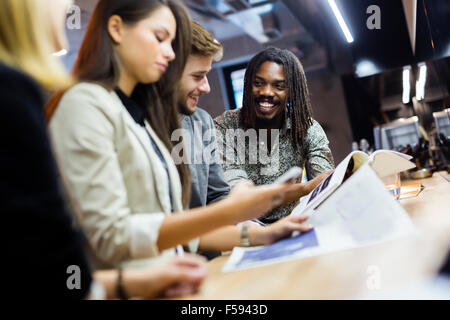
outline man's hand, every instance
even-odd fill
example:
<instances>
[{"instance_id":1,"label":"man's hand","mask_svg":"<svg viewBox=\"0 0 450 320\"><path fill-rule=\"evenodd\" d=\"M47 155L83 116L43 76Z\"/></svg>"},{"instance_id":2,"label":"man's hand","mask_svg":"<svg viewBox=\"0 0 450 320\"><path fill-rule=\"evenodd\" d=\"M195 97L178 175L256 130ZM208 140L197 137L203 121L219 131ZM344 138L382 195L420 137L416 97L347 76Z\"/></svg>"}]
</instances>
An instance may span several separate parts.
<instances>
[{"instance_id":1,"label":"man's hand","mask_svg":"<svg viewBox=\"0 0 450 320\"><path fill-rule=\"evenodd\" d=\"M334 171L332 170L328 170L330 171L323 172L319 175L313 179L305 183L304 184L304 191L305 193L299 197L299 198L310 193L311 192L330 174Z\"/></svg>"},{"instance_id":2,"label":"man's hand","mask_svg":"<svg viewBox=\"0 0 450 320\"><path fill-rule=\"evenodd\" d=\"M293 216L290 215L266 227L251 227L249 231L250 233L250 242L255 245L267 245L275 242L284 238L290 237L294 231L307 232L313 229L312 225L305 223L309 216L305 215Z\"/></svg>"},{"instance_id":3,"label":"man's hand","mask_svg":"<svg viewBox=\"0 0 450 320\"><path fill-rule=\"evenodd\" d=\"M297 200L304 196L308 194L324 180L333 170L329 170L320 174L320 175L309 181L304 183L298 183L291 185L285 194L282 204L287 204Z\"/></svg>"}]
</instances>

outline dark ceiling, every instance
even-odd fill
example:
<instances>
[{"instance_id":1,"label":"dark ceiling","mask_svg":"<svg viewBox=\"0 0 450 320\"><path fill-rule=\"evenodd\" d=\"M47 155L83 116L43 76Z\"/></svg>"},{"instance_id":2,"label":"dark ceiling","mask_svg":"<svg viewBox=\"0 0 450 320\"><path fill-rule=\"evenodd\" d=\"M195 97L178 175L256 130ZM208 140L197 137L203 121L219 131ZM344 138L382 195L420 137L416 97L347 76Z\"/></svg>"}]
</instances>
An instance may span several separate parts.
<instances>
[{"instance_id":1,"label":"dark ceiling","mask_svg":"<svg viewBox=\"0 0 450 320\"><path fill-rule=\"evenodd\" d=\"M322 70L341 75L353 75L360 77L374 76L383 83L375 87L386 87L386 83L391 84L380 94L387 95L394 93L401 94L401 69L406 65L411 65L414 72L419 62L430 61L430 79L426 86L444 87L446 92L450 92L450 70L449 59L442 59L450 56L450 0L335 0L354 38L354 43L347 43L327 0L282 0L276 1L254 0L184 0L193 18L201 23L224 44L224 58L220 66L246 62L254 54L270 44L289 49L297 54L307 72ZM82 8L82 30L68 30L71 48L65 60L66 65L70 68L76 55L89 17L96 3L94 0L78 0L74 2ZM417 1L415 52L413 52L402 1L413 3ZM366 23L370 15L365 12L370 5L376 5L380 8L381 20L381 28L372 30L367 28Z\"/></svg>"},{"instance_id":2,"label":"dark ceiling","mask_svg":"<svg viewBox=\"0 0 450 320\"><path fill-rule=\"evenodd\" d=\"M200 22L220 40L226 44L224 61L252 55L265 46L274 45L290 49L299 55L307 70L311 67L319 68L325 65L331 70L340 74L348 74L358 70L358 63L363 61L372 63L374 73L424 61L450 56L450 0L403 0L407 1L417 1L417 21L416 52L413 54L405 17L402 0L335 0L343 15L355 40L352 44L347 43L331 10L327 0L282 0L276 1L254 0L183 0L190 10L192 17ZM380 8L381 18L381 29L369 30L365 24L369 16L366 11L370 5L376 5ZM81 7L86 17L83 21L83 27L97 2L93 0L79 0L74 2ZM80 37L73 32L69 35L76 41L75 51ZM362 72L362 76L369 76L371 72ZM265 39L257 38L258 32Z\"/></svg>"},{"instance_id":3,"label":"dark ceiling","mask_svg":"<svg viewBox=\"0 0 450 320\"><path fill-rule=\"evenodd\" d=\"M185 0L194 17L201 22L221 40L227 42L232 39L239 44L238 38L252 32L241 24L236 28L237 24L231 22L231 17L243 12L248 13L256 8L260 8L270 3L283 5L282 10L273 10L265 15L262 22L264 31L269 33L276 29L279 36L260 44L261 46L276 45L296 50L307 61L310 55L316 55L321 49L326 51L326 61L321 61L340 74L357 72L359 62L371 62L373 71L360 72L360 77L424 61L450 56L450 0L417 0L416 39L416 49L413 53L403 6L401 0L335 0L355 39L352 44L347 43L331 10L327 0L286 0L278 1L244 0ZM366 23L370 15L365 12L370 5L376 5L380 8L381 18L381 29L368 30ZM245 47L229 45L226 49L225 61L228 57L244 56L249 54ZM292 15L297 21L281 27L282 23L291 18ZM250 17L243 14L243 19Z\"/></svg>"}]
</instances>

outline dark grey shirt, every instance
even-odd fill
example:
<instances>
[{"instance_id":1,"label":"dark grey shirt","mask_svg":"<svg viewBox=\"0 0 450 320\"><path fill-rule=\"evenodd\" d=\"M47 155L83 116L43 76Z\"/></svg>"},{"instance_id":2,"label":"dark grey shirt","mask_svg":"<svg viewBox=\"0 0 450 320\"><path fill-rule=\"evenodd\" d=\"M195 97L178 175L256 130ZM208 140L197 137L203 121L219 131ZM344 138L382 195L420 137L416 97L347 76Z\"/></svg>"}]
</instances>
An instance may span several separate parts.
<instances>
[{"instance_id":1,"label":"dark grey shirt","mask_svg":"<svg viewBox=\"0 0 450 320\"><path fill-rule=\"evenodd\" d=\"M181 118L181 125L184 131L183 135L185 147L188 152L189 164L192 177L190 208L194 208L204 206L220 200L224 198L229 194L230 188L224 178L222 167L218 162L218 158L214 124L210 115L203 109L197 108L196 112L189 116L183 115Z\"/></svg>"}]
</instances>

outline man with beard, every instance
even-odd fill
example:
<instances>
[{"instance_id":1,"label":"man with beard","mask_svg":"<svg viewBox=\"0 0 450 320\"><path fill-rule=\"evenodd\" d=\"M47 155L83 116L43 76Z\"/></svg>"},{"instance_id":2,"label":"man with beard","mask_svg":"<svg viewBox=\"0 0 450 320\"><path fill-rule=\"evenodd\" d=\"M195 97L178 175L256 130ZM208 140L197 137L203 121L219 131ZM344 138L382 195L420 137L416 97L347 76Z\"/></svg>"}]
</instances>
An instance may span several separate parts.
<instances>
[{"instance_id":1,"label":"man with beard","mask_svg":"<svg viewBox=\"0 0 450 320\"><path fill-rule=\"evenodd\" d=\"M190 208L194 208L207 205L223 199L229 194L230 188L224 179L222 168L216 160L216 147L214 123L210 115L204 110L197 107L199 96L210 93L210 88L207 77L213 61L219 61L222 57L222 45L196 21L192 21L192 50L189 56L181 79L178 100L181 117L181 124L184 131L182 135L185 149L184 160L189 162L192 179Z\"/></svg>"},{"instance_id":2,"label":"man with beard","mask_svg":"<svg viewBox=\"0 0 450 320\"><path fill-rule=\"evenodd\" d=\"M184 161L189 163L192 177L192 190L190 204L190 208L198 207L212 204L226 197L229 193L230 187L225 181L221 165L217 163L219 159L216 153L217 148L214 123L210 115L205 111L197 107L199 97L210 92L207 75L211 68L212 61L219 61L222 56L222 45L198 23L192 20L192 51L188 58L180 83L178 101L182 127L181 131L172 133L172 140L183 137L183 142L173 147L172 155L175 161ZM269 244L291 235L294 230L305 232L311 230L312 226L303 223L307 220L307 216L289 217L267 227L251 226L244 225L240 227L234 226L223 227L202 237L201 242L212 244L211 248L227 248L239 242L241 246L262 245ZM201 253L210 259L220 254L208 251Z\"/></svg>"},{"instance_id":3,"label":"man with beard","mask_svg":"<svg viewBox=\"0 0 450 320\"><path fill-rule=\"evenodd\" d=\"M222 165L227 182L233 187L240 180L251 180L257 185L270 184L293 166L306 167L309 178L315 178L307 183L295 183L286 195L282 205L268 213L258 220L264 224L270 224L291 213L300 198L313 190L334 167L334 163L327 138L321 126L313 118L304 70L299 60L291 51L270 47L257 54L249 63L245 72L243 105L242 109L228 111L214 120L216 128L218 150L222 158Z\"/></svg>"}]
</instances>

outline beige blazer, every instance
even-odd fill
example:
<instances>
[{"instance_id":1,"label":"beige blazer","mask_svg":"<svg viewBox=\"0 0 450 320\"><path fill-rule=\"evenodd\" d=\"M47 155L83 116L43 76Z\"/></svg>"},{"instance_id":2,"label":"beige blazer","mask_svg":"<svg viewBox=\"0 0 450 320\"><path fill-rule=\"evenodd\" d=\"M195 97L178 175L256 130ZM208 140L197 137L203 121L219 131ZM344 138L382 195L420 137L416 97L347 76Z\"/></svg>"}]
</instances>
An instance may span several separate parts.
<instances>
[{"instance_id":1,"label":"beige blazer","mask_svg":"<svg viewBox=\"0 0 450 320\"><path fill-rule=\"evenodd\" d=\"M177 170L169 152L147 122L146 127L148 132L134 121L114 91L109 91L99 85L88 83L81 83L70 89L63 97L50 123L50 131L57 160L79 221L88 241L96 268L140 266L153 264L165 257L175 255L174 248L160 253L157 247L159 229L165 216L170 215L169 181L165 170L159 158L153 149L148 133L151 135L166 160L170 178L174 212L182 212L181 185ZM197 251L198 239L189 244L190 251Z\"/></svg>"}]
</instances>

